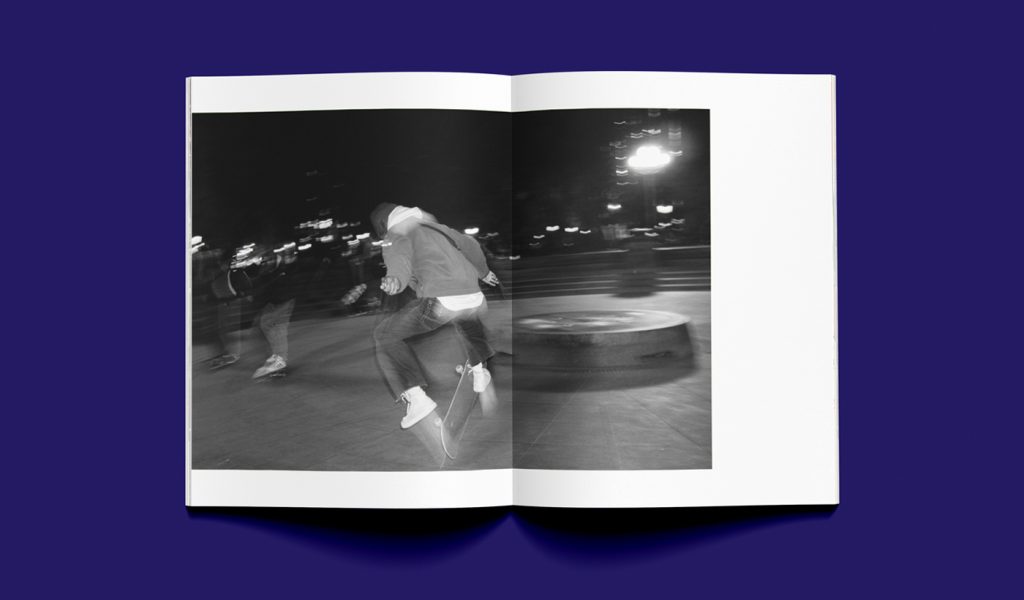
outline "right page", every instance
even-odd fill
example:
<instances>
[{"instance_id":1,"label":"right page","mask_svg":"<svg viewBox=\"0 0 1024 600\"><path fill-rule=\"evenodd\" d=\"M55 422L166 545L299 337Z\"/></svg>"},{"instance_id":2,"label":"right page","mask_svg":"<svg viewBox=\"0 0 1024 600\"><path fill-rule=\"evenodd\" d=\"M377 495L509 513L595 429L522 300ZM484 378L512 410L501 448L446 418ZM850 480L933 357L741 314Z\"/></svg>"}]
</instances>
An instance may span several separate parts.
<instances>
[{"instance_id":1,"label":"right page","mask_svg":"<svg viewBox=\"0 0 1024 600\"><path fill-rule=\"evenodd\" d=\"M534 506L604 507L837 504L838 480L835 248L834 80L833 76L654 73L561 73L513 77L513 181L516 194L507 226L518 233L501 270L513 318L513 455L515 504Z\"/></svg>"}]
</instances>

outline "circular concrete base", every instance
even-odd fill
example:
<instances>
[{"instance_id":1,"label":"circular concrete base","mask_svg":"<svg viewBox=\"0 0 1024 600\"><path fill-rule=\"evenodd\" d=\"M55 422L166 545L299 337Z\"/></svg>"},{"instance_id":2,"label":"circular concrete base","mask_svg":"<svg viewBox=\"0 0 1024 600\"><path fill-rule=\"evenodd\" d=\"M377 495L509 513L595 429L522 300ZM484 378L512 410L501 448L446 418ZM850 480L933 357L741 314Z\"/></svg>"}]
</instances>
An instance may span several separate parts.
<instances>
[{"instance_id":1,"label":"circular concrete base","mask_svg":"<svg viewBox=\"0 0 1024 600\"><path fill-rule=\"evenodd\" d=\"M692 359L693 350L688 329L689 318L675 313L643 310L594 310L541 314L520 318L513 325L513 341L517 367L565 370L587 370L679 366Z\"/></svg>"}]
</instances>

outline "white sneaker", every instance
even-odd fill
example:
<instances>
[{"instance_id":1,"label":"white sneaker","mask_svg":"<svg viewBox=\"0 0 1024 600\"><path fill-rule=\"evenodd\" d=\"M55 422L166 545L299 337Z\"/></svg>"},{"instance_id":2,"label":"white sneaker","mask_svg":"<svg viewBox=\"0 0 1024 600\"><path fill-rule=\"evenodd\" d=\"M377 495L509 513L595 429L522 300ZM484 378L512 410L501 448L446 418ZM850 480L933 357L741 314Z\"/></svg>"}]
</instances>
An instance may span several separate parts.
<instances>
[{"instance_id":1,"label":"white sneaker","mask_svg":"<svg viewBox=\"0 0 1024 600\"><path fill-rule=\"evenodd\" d=\"M490 384L492 379L488 369L481 367L478 369L471 369L473 377L473 389L475 393L481 393L485 391Z\"/></svg>"},{"instance_id":2,"label":"white sneaker","mask_svg":"<svg viewBox=\"0 0 1024 600\"><path fill-rule=\"evenodd\" d=\"M283 358L277 355L272 355L261 367L256 370L252 377L254 379L258 379L272 374L285 369L287 365Z\"/></svg>"},{"instance_id":3,"label":"white sneaker","mask_svg":"<svg viewBox=\"0 0 1024 600\"><path fill-rule=\"evenodd\" d=\"M431 413L437 405L420 387L412 388L401 395L400 399L406 403L406 414L401 423L401 428L406 429L410 428Z\"/></svg>"}]
</instances>

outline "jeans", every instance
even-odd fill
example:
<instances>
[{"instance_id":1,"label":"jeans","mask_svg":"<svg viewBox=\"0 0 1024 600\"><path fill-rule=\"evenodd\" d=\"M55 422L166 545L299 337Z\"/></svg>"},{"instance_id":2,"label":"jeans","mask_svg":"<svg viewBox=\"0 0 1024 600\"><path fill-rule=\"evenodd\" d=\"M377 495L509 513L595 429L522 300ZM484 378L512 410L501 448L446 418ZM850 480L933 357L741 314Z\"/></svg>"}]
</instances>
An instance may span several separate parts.
<instances>
[{"instance_id":1,"label":"jeans","mask_svg":"<svg viewBox=\"0 0 1024 600\"><path fill-rule=\"evenodd\" d=\"M452 311L446 308L435 298L418 298L384 319L374 330L377 358L386 380L395 397L413 387L425 387L427 382L422 368L406 339L436 330L452 322L472 366L481 363L495 354L488 342L485 330L479 316L486 310L486 300L479 307L458 311Z\"/></svg>"},{"instance_id":2,"label":"jeans","mask_svg":"<svg viewBox=\"0 0 1024 600\"><path fill-rule=\"evenodd\" d=\"M279 356L287 362L288 354L288 343L287 332L295 301L291 299L283 303L278 304L268 303L262 310L258 318L259 327L271 348L271 353Z\"/></svg>"}]
</instances>

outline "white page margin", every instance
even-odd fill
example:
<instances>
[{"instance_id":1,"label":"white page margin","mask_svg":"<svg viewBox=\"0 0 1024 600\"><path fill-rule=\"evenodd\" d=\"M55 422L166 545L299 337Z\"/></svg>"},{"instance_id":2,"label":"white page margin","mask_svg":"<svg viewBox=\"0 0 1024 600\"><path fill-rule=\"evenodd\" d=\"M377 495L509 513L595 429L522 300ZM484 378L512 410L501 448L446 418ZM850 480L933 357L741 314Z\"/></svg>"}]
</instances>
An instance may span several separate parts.
<instances>
[{"instance_id":1,"label":"white page margin","mask_svg":"<svg viewBox=\"0 0 1024 600\"><path fill-rule=\"evenodd\" d=\"M511 77L502 75L463 73L415 73L372 73L218 77L191 77L193 113L225 113L371 109L433 109L499 111L508 112L511 108Z\"/></svg>"}]
</instances>

